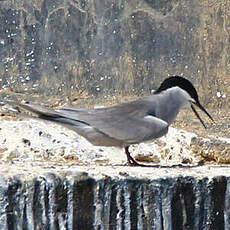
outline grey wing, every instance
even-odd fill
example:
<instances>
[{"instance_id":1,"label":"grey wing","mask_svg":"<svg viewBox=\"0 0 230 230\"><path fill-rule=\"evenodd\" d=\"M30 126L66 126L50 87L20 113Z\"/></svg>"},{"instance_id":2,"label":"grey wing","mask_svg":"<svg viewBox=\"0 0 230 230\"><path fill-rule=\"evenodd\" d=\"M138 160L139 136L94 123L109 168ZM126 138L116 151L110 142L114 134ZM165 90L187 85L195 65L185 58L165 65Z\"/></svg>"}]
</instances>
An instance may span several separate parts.
<instances>
[{"instance_id":1,"label":"grey wing","mask_svg":"<svg viewBox=\"0 0 230 230\"><path fill-rule=\"evenodd\" d=\"M70 108L65 108L58 110L63 116L68 117L72 119L82 120L88 124L92 127L114 139L122 141L126 143L137 143L150 140L156 138L160 137L164 135L168 132L168 123L154 116L148 114L148 109L143 107L138 109L132 106L128 106L128 112L127 107L119 106L114 107L97 109L93 110L81 110Z\"/></svg>"},{"instance_id":2,"label":"grey wing","mask_svg":"<svg viewBox=\"0 0 230 230\"><path fill-rule=\"evenodd\" d=\"M111 137L116 138L114 139L124 140L125 143L133 144L142 142L158 138L164 135L168 132L168 123L162 120L152 116L145 116L141 118L130 118L124 119L118 122L115 121L109 124L106 124L102 122L96 122L94 125L95 127L104 133L105 133Z\"/></svg>"}]
</instances>

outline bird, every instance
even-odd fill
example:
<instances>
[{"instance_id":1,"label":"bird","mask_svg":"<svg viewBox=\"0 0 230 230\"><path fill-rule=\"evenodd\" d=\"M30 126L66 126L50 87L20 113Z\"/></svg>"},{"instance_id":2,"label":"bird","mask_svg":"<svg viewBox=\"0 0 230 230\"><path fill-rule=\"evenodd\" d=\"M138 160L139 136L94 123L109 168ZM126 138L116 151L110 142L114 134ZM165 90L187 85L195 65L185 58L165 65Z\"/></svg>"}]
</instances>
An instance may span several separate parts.
<instances>
[{"instance_id":1,"label":"bird","mask_svg":"<svg viewBox=\"0 0 230 230\"><path fill-rule=\"evenodd\" d=\"M56 109L52 109L41 105L24 103L13 101L7 102L12 105L19 107L32 113L37 118L48 121L51 121L64 126L74 131L85 138L92 144L96 146L112 146L124 148L128 165L133 166L143 166L132 157L129 149L130 145L137 144L143 142L152 141L167 134L169 126L171 125L182 107L190 106L192 110L203 126L207 128L205 124L199 115L194 106L196 106L202 111L214 122L214 120L211 116L200 103L197 91L191 82L184 77L175 75L168 77L160 84L159 88L149 95L135 100L107 107L91 108L85 108L65 107Z\"/></svg>"}]
</instances>

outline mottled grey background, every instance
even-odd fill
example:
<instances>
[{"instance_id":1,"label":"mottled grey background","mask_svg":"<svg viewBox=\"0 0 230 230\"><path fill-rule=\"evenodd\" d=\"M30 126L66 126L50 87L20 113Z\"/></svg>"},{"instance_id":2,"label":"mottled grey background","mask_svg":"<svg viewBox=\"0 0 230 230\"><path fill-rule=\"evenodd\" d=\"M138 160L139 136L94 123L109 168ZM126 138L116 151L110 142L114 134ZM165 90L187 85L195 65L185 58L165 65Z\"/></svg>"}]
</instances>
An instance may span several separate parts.
<instances>
[{"instance_id":1,"label":"mottled grey background","mask_svg":"<svg viewBox=\"0 0 230 230\"><path fill-rule=\"evenodd\" d=\"M222 0L131 0L37 0L33 1L25 0L2 0L0 4L0 96L6 98L15 95L19 98L25 95L30 96L36 95L39 101L40 96L68 96L72 100L83 92L88 96L93 95L99 98L108 95L135 95L148 94L159 85L161 81L169 75L182 75L194 82L202 96L202 103L221 107L229 103L230 89L230 1Z\"/></svg>"}]
</instances>

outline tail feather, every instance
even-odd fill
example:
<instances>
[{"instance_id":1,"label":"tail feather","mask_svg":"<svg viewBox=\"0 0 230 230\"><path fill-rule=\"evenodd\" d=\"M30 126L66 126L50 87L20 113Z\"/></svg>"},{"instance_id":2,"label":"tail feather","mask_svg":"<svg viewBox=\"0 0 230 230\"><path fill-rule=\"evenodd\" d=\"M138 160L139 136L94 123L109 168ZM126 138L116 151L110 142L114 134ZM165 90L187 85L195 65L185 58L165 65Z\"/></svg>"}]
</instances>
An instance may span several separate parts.
<instances>
[{"instance_id":1,"label":"tail feather","mask_svg":"<svg viewBox=\"0 0 230 230\"><path fill-rule=\"evenodd\" d=\"M31 116L24 113L21 115L32 118L41 119L58 123L64 125L74 125L72 126L90 125L86 122L81 120L78 120L76 116L74 117L68 116L65 114L50 108L44 106L33 104L23 104L19 102L12 101L8 101L6 102L12 106L21 108L34 114L38 116Z\"/></svg>"},{"instance_id":2,"label":"tail feather","mask_svg":"<svg viewBox=\"0 0 230 230\"><path fill-rule=\"evenodd\" d=\"M7 101L7 103L11 105L16 107L16 106L33 113L37 115L39 118L42 117L46 116L52 118L50 117L55 118L60 117L60 114L54 110L46 107L44 106L32 104L23 104L19 102L11 101Z\"/></svg>"}]
</instances>

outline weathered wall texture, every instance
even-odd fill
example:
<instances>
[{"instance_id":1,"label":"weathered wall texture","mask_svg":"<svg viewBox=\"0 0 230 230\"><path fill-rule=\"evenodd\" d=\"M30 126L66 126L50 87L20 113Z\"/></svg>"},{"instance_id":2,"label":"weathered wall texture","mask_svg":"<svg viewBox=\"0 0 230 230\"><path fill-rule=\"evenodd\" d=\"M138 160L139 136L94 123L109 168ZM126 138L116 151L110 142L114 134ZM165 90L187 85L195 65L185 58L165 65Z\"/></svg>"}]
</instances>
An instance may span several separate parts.
<instances>
[{"instance_id":1,"label":"weathered wall texture","mask_svg":"<svg viewBox=\"0 0 230 230\"><path fill-rule=\"evenodd\" d=\"M203 229L210 230L228 230L230 226L230 212L229 208L230 202L229 196L230 188L230 182L228 177L218 177L210 179L206 178L200 179L192 177L175 177L151 180L147 179L113 179L108 177L103 179L95 179L87 176L87 174L78 173L78 174L59 177L53 174L45 174L30 180L24 180L22 175L19 177L4 178L1 174L0 201L0 229L8 229L12 230L21 229L27 230L40 229L61 230L68 229L80 230L101 229L110 230L117 229L148 230L146 229L167 230Z\"/></svg>"},{"instance_id":2,"label":"weathered wall texture","mask_svg":"<svg viewBox=\"0 0 230 230\"><path fill-rule=\"evenodd\" d=\"M113 94L119 92L126 94L143 91L147 93L156 88L163 78L173 74L182 74L192 80L201 92L205 94L205 102L221 106L229 101L230 85L230 1L222 0L168 0L164 1L158 0L121 0L117 1L111 0L96 1L92 0L82 0L78 1L66 0L62 1L58 0L29 1L25 0L9 0L0 2L0 84L1 88L7 89L18 93L25 92L53 94L72 90L80 91L85 89L89 94L100 95ZM220 93L225 96L217 102L216 93Z\"/></svg>"}]
</instances>

